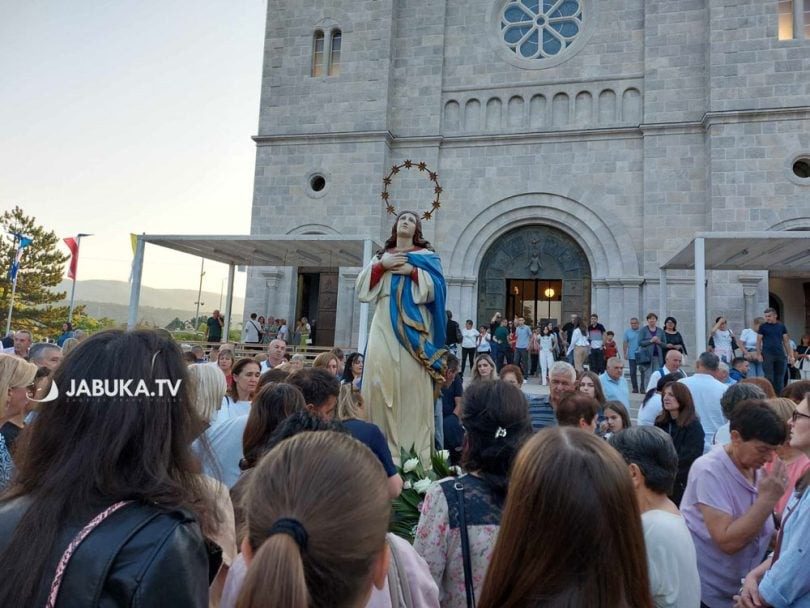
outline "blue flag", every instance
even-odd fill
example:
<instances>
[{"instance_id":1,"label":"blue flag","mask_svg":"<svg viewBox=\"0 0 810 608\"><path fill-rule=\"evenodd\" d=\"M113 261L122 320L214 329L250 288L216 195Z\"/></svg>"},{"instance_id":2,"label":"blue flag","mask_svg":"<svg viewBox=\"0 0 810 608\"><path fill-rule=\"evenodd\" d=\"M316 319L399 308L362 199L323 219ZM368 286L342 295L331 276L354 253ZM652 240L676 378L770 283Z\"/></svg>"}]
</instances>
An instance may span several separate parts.
<instances>
[{"instance_id":1,"label":"blue flag","mask_svg":"<svg viewBox=\"0 0 810 608\"><path fill-rule=\"evenodd\" d=\"M17 245L16 253L8 274L9 279L13 282L16 281L17 274L19 270L24 249L32 243L33 239L18 233L11 233L14 237L15 242Z\"/></svg>"}]
</instances>

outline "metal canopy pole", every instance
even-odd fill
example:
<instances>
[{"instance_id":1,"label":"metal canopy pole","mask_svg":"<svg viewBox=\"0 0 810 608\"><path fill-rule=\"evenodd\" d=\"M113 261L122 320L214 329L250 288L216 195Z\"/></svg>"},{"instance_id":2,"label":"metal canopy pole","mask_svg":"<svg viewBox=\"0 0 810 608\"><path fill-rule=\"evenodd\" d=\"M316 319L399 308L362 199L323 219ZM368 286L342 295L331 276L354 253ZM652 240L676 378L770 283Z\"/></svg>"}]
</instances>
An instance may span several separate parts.
<instances>
[{"instance_id":1,"label":"metal canopy pole","mask_svg":"<svg viewBox=\"0 0 810 608\"><path fill-rule=\"evenodd\" d=\"M369 306L368 302L361 302L360 306L359 319L358 352L365 353L366 345L368 337L368 328ZM372 257L372 241L367 239L363 243L363 268L366 268L370 262Z\"/></svg>"},{"instance_id":2,"label":"metal canopy pole","mask_svg":"<svg viewBox=\"0 0 810 608\"><path fill-rule=\"evenodd\" d=\"M145 242L142 237L138 234L137 239L135 255L132 268L132 280L129 309L127 328L129 331L134 330L137 324L139 303L145 248Z\"/></svg>"},{"instance_id":3,"label":"metal canopy pole","mask_svg":"<svg viewBox=\"0 0 810 608\"><path fill-rule=\"evenodd\" d=\"M695 329L696 340L695 359L706 350L706 294L705 281L706 277L705 262L705 239L702 237L697 237L694 242L695 291Z\"/></svg>"},{"instance_id":4,"label":"metal canopy pole","mask_svg":"<svg viewBox=\"0 0 810 608\"><path fill-rule=\"evenodd\" d=\"M233 294L235 271L235 263L229 263L228 270L227 287L224 317L224 340L226 343L230 341L229 336L231 321L233 298Z\"/></svg>"}]
</instances>

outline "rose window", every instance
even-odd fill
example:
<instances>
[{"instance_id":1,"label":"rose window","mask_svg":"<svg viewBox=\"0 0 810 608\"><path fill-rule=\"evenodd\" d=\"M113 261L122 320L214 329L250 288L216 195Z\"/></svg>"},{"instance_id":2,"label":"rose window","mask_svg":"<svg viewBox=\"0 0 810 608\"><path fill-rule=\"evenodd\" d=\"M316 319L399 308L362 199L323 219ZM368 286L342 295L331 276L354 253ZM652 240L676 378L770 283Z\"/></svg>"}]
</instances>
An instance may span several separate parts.
<instances>
[{"instance_id":1,"label":"rose window","mask_svg":"<svg viewBox=\"0 0 810 608\"><path fill-rule=\"evenodd\" d=\"M582 9L580 0L517 0L506 3L502 11L500 25L503 40L519 59L542 59L556 56L572 44L582 28Z\"/></svg>"}]
</instances>

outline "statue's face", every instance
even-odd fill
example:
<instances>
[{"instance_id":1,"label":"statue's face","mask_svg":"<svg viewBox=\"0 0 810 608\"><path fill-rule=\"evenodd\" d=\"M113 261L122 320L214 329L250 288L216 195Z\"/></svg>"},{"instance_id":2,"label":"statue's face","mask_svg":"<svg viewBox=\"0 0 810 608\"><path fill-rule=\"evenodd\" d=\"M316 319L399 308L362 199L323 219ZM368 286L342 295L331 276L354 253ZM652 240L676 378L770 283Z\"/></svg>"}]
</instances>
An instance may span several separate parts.
<instances>
[{"instance_id":1,"label":"statue's face","mask_svg":"<svg viewBox=\"0 0 810 608\"><path fill-rule=\"evenodd\" d=\"M402 237L408 237L413 238L416 231L417 219L412 213L402 213L397 220L397 236Z\"/></svg>"}]
</instances>

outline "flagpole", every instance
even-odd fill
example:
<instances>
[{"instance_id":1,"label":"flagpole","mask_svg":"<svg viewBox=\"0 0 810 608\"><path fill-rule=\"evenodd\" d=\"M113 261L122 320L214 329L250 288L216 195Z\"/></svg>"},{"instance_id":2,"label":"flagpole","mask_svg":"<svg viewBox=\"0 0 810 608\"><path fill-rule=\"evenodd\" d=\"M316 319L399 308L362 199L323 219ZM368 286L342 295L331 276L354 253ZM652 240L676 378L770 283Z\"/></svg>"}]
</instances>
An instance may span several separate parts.
<instances>
[{"instance_id":1,"label":"flagpole","mask_svg":"<svg viewBox=\"0 0 810 608\"><path fill-rule=\"evenodd\" d=\"M72 324L73 318L74 306L75 290L76 286L77 266L78 262L77 260L76 268L76 272L73 273L72 285L70 303L69 307L68 322ZM81 233L77 235L76 254L77 257L80 250L80 244L82 237L88 236L92 236L92 234Z\"/></svg>"},{"instance_id":2,"label":"flagpole","mask_svg":"<svg viewBox=\"0 0 810 608\"><path fill-rule=\"evenodd\" d=\"M9 305L5 335L9 334L11 330L11 322L12 318L13 302L15 295L16 289L17 277L16 274L12 282L12 290Z\"/></svg>"},{"instance_id":3,"label":"flagpole","mask_svg":"<svg viewBox=\"0 0 810 608\"><path fill-rule=\"evenodd\" d=\"M18 271L19 267L14 265L18 263L19 249L17 249L17 235L14 234L13 246L15 250L15 260L12 264L12 268L10 272L11 274L13 271L12 284L12 290L9 303L9 308L7 316L7 322L5 334L7 336L11 330L11 326L13 307L13 301L15 296ZM22 235L19 240L22 244Z\"/></svg>"}]
</instances>

